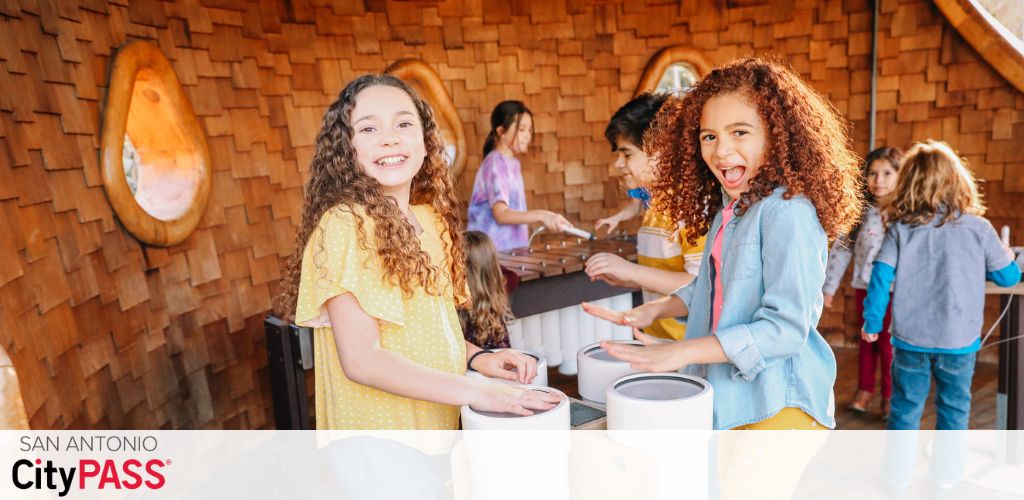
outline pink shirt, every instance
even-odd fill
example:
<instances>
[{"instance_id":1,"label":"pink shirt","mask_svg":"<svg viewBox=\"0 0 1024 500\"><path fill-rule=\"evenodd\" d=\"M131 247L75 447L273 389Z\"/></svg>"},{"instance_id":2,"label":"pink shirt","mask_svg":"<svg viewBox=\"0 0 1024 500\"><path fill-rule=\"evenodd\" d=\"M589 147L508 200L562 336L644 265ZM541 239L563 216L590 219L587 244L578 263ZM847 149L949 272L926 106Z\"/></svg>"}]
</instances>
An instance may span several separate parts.
<instances>
[{"instance_id":1,"label":"pink shirt","mask_svg":"<svg viewBox=\"0 0 1024 500\"><path fill-rule=\"evenodd\" d=\"M714 241L712 246L711 261L714 267L715 275L713 294L714 295L712 313L712 334L717 331L718 321L721 314L723 301L722 284L721 278L722 274L721 269L722 238L725 226L728 224L733 216L735 201L734 201L722 210L722 222L720 227L715 236Z\"/></svg>"}]
</instances>

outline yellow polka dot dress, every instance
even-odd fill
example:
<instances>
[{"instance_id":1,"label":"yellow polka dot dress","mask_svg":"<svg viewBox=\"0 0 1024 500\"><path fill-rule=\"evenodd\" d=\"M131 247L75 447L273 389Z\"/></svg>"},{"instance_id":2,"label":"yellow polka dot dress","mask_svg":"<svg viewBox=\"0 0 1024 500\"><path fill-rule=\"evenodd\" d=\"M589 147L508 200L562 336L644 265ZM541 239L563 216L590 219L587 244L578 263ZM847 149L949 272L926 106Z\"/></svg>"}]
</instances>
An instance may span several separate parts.
<instances>
[{"instance_id":1,"label":"yellow polka dot dress","mask_svg":"<svg viewBox=\"0 0 1024 500\"><path fill-rule=\"evenodd\" d=\"M453 374L464 374L466 358L465 346L455 306L455 300L447 273L441 279L441 296L433 296L418 288L411 298L404 297L400 288L387 283L383 278L382 262L377 254L372 218L364 215L362 221L367 240L360 246L355 217L343 208L337 206L325 213L304 250L295 323L314 328L314 351L316 424L319 429L457 429L459 414L458 407L397 396L347 379L342 368L325 304L332 298L347 293L353 294L365 312L378 320L382 347L428 367ZM434 264L444 269L443 225L439 216L428 205L410 207L423 229L418 242Z\"/></svg>"}]
</instances>

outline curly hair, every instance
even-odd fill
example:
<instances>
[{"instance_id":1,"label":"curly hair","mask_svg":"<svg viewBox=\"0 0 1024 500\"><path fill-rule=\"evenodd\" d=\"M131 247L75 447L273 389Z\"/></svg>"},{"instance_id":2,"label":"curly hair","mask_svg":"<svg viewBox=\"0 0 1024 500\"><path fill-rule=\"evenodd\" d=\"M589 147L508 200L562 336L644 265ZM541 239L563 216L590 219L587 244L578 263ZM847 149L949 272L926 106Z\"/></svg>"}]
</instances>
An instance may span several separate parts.
<instances>
[{"instance_id":1,"label":"curly hair","mask_svg":"<svg viewBox=\"0 0 1024 500\"><path fill-rule=\"evenodd\" d=\"M825 98L812 89L792 70L780 62L750 56L715 69L693 86L688 94L680 98L673 97L663 106L645 140L650 153L660 155L656 176L652 188L662 201L657 207L688 226L687 239L694 245L699 236L707 233L717 212L722 206L721 186L701 155L699 135L701 113L708 100L719 95L738 93L756 107L767 128L768 140L763 164L750 182L750 190L742 194L737 203L738 210L742 212L780 186L786 186L785 199L804 194L814 205L820 222L830 240L849 231L859 218L863 204L862 181L859 171L860 162L849 146L848 124Z\"/></svg>"},{"instance_id":2,"label":"curly hair","mask_svg":"<svg viewBox=\"0 0 1024 500\"><path fill-rule=\"evenodd\" d=\"M942 214L938 226L958 217L963 213L981 216L985 214L986 209L975 178L965 162L950 145L942 141L928 140L914 144L904 158L900 170L901 174L892 201L883 209L888 223L899 222L914 226L930 223L937 214Z\"/></svg>"},{"instance_id":3,"label":"curly hair","mask_svg":"<svg viewBox=\"0 0 1024 500\"><path fill-rule=\"evenodd\" d=\"M366 233L360 207L373 222L377 256L382 262L385 284L400 287L404 296L410 297L418 287L436 296L441 293L439 279L443 271L431 264L429 255L418 245L409 245L410 241L419 241L415 230L402 213L395 199L384 194L380 183L359 166L352 140L354 130L350 120L358 95L365 89L376 86L391 86L406 92L413 102L423 126L423 137L426 153L422 166L412 180L410 205L428 204L440 215L444 226L442 239L445 251L443 266L447 269L454 290L464 290L466 286L463 243L454 187L443 153L443 142L431 108L409 85L393 75L364 75L350 82L326 111L317 137L308 180L305 185L301 222L297 228L297 246L283 279L282 293L275 300L275 312L282 317L291 319L295 311L304 251L324 214L337 206L355 218L360 248L368 250ZM325 257L322 235L315 258L319 260Z\"/></svg>"},{"instance_id":4,"label":"curly hair","mask_svg":"<svg viewBox=\"0 0 1024 500\"><path fill-rule=\"evenodd\" d=\"M497 251L492 241L485 233L478 231L467 231L464 235L466 250L467 281L472 299L472 307L467 310L466 321L475 326L475 339L469 339L479 346L483 346L489 341L505 341L506 331L505 323L514 319L509 305L504 276L499 265Z\"/></svg>"}]
</instances>

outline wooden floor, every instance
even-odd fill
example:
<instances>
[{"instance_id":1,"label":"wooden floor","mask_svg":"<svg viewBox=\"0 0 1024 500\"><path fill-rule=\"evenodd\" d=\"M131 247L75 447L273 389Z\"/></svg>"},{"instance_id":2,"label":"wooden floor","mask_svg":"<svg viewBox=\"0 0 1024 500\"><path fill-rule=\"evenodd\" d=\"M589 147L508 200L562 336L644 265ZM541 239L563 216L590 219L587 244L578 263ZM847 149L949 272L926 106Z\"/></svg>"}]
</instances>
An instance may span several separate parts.
<instances>
[{"instance_id":1,"label":"wooden floor","mask_svg":"<svg viewBox=\"0 0 1024 500\"><path fill-rule=\"evenodd\" d=\"M835 349L838 367L835 389L837 401L837 429L854 430L885 430L885 421L880 418L880 397L877 393L866 414L860 414L847 409L849 403L856 391L858 381L857 350L852 348ZM973 395L970 425L970 429L995 429L996 416L997 366L993 363L979 363L976 367L972 391ZM579 397L575 376L568 376L558 373L557 368L549 368L549 385L562 391L572 397ZM921 429L934 429L936 416L934 402L934 384L921 423Z\"/></svg>"}]
</instances>

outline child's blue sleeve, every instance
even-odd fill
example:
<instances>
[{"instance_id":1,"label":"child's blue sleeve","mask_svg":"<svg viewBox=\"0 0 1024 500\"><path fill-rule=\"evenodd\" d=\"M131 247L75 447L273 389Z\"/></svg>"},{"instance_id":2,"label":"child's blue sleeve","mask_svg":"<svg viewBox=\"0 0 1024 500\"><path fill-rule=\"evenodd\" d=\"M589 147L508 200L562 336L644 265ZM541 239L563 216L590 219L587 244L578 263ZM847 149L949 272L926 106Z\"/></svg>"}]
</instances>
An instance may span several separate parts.
<instances>
[{"instance_id":1,"label":"child's blue sleeve","mask_svg":"<svg viewBox=\"0 0 1024 500\"><path fill-rule=\"evenodd\" d=\"M886 310L890 301L890 288L895 276L895 268L888 264L876 260L873 265L871 277L864 305L864 332L875 334L881 331Z\"/></svg>"},{"instance_id":2,"label":"child's blue sleeve","mask_svg":"<svg viewBox=\"0 0 1024 500\"><path fill-rule=\"evenodd\" d=\"M1020 282L1021 276L1021 271L1016 262L1011 262L1010 264L996 271L988 272L986 276L988 280L992 281L997 285L1001 287L1008 287L1013 286Z\"/></svg>"}]
</instances>

